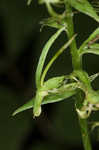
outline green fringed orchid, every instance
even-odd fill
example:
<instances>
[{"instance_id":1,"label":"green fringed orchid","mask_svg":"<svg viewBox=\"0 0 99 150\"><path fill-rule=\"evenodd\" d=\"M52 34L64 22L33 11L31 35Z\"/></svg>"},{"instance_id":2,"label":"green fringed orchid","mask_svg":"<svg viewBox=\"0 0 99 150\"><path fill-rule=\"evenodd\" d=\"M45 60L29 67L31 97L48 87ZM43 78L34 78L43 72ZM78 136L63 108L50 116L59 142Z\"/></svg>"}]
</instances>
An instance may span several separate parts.
<instances>
[{"instance_id":1,"label":"green fringed orchid","mask_svg":"<svg viewBox=\"0 0 99 150\"><path fill-rule=\"evenodd\" d=\"M84 92L85 96L84 100L83 101L82 107L79 109L80 108L76 108L77 111L79 115L82 119L89 117L90 113L94 110L94 111L99 110L99 92L94 90L93 89L91 85L91 82L99 75L98 73L90 77L89 77L87 73L81 70L75 70L72 74L75 81L79 83L79 88Z\"/></svg>"},{"instance_id":2,"label":"green fringed orchid","mask_svg":"<svg viewBox=\"0 0 99 150\"><path fill-rule=\"evenodd\" d=\"M42 72L45 60L48 52L50 48L56 39L60 34L63 30L66 30L63 28L61 28L51 37L45 45L42 51L38 64L36 72L36 85L37 89L35 98L34 98L26 104L16 110L13 114L14 115L22 111L26 110L30 108L33 108L33 115L34 117L38 117L41 113L41 105L44 104L50 103L57 102L64 99L69 97L76 93L75 88L73 88L74 85L71 86L71 83L70 86L67 84L66 86L64 85L66 78L65 74L64 76L54 77L46 81L44 81L46 74L49 69L53 63L58 57L71 43L75 37L76 35L73 36L67 43L62 46L52 58L48 64L43 72L42 74ZM68 89L69 88L69 91Z\"/></svg>"}]
</instances>

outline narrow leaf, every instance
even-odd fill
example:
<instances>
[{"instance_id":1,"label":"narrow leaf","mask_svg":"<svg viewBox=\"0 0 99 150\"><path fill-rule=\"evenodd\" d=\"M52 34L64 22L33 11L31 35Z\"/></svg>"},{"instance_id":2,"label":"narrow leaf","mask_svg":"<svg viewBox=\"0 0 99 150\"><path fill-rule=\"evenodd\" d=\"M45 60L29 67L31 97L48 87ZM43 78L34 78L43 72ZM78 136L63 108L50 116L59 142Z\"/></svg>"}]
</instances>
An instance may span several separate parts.
<instances>
[{"instance_id":1,"label":"narrow leaf","mask_svg":"<svg viewBox=\"0 0 99 150\"><path fill-rule=\"evenodd\" d=\"M80 55L84 52L83 51L87 49L89 45L88 43L94 39L94 37L95 39L98 34L99 36L99 26L87 39L87 41L86 39L80 47L78 53L79 51L79 55Z\"/></svg>"},{"instance_id":2,"label":"narrow leaf","mask_svg":"<svg viewBox=\"0 0 99 150\"><path fill-rule=\"evenodd\" d=\"M97 73L95 74L90 76L89 78L91 82L95 80L99 75L99 73Z\"/></svg>"},{"instance_id":3,"label":"narrow leaf","mask_svg":"<svg viewBox=\"0 0 99 150\"><path fill-rule=\"evenodd\" d=\"M99 49L85 49L87 50L84 49L81 54L81 55L91 53L92 54L99 55Z\"/></svg>"},{"instance_id":4,"label":"narrow leaf","mask_svg":"<svg viewBox=\"0 0 99 150\"><path fill-rule=\"evenodd\" d=\"M73 7L79 11L91 17L97 21L98 23L99 21L99 17L94 9L90 3L86 0L68 0L68 3Z\"/></svg>"},{"instance_id":5,"label":"narrow leaf","mask_svg":"<svg viewBox=\"0 0 99 150\"><path fill-rule=\"evenodd\" d=\"M44 70L41 78L41 85L43 85L44 79L49 69L57 58L61 55L72 42L76 36L76 33L72 38L61 47L52 58L47 65Z\"/></svg>"},{"instance_id":6,"label":"narrow leaf","mask_svg":"<svg viewBox=\"0 0 99 150\"><path fill-rule=\"evenodd\" d=\"M40 80L42 71L46 57L48 52L50 48L54 42L58 37L60 34L64 29L65 28L63 28L59 30L53 35L52 36L47 42L44 47L41 54L38 64L36 72L36 85L38 89L40 86Z\"/></svg>"},{"instance_id":7,"label":"narrow leaf","mask_svg":"<svg viewBox=\"0 0 99 150\"><path fill-rule=\"evenodd\" d=\"M75 88L77 88L76 83L72 83L70 84L69 84L65 86L62 87L64 88L61 87L58 93L51 93L43 99L42 104L42 105L46 104L51 103L59 102L68 98L72 96L77 93L77 89ZM35 97L33 98L25 104L17 109L17 111L16 109L12 115L14 116L19 113L26 110L33 108L34 106Z\"/></svg>"},{"instance_id":8,"label":"narrow leaf","mask_svg":"<svg viewBox=\"0 0 99 150\"><path fill-rule=\"evenodd\" d=\"M25 104L20 107L13 112L12 116L14 116L19 113L23 111L27 110L33 107L35 98L34 96L32 99Z\"/></svg>"},{"instance_id":9,"label":"narrow leaf","mask_svg":"<svg viewBox=\"0 0 99 150\"><path fill-rule=\"evenodd\" d=\"M99 50L99 44L97 43L93 44L88 47L91 49L95 49Z\"/></svg>"},{"instance_id":10,"label":"narrow leaf","mask_svg":"<svg viewBox=\"0 0 99 150\"><path fill-rule=\"evenodd\" d=\"M45 26L47 26L59 29L65 27L67 27L67 25L64 20L64 18L60 17L62 18L58 17L49 17L51 18L43 19L44 20L39 23L42 25L41 29Z\"/></svg>"},{"instance_id":11,"label":"narrow leaf","mask_svg":"<svg viewBox=\"0 0 99 150\"><path fill-rule=\"evenodd\" d=\"M99 55L99 44L93 44L91 45L90 46L90 47L83 50L80 54L81 55L86 54L84 53L89 53Z\"/></svg>"}]
</instances>

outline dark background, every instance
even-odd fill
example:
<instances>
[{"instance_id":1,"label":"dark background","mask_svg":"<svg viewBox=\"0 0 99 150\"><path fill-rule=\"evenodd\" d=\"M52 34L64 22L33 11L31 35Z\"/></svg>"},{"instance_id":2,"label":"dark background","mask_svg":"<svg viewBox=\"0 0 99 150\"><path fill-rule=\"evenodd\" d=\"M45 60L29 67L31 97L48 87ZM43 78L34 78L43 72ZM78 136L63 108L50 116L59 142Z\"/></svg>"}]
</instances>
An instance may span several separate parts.
<instances>
[{"instance_id":1,"label":"dark background","mask_svg":"<svg viewBox=\"0 0 99 150\"><path fill-rule=\"evenodd\" d=\"M40 26L39 22L44 18L48 16L47 12L44 6L39 6L36 0L33 0L32 4L28 7L25 0L17 1L19 0L0 0L0 149L3 150L51 150L49 149L56 150L70 150L74 149L78 150L83 149L81 141L80 131L78 123L78 119L76 115L73 99L69 99L59 103L54 104L50 104L43 107L43 112L41 116L36 119L32 119L32 109L21 113L14 117L11 116L13 111L20 106L29 100L35 93L35 72L38 60L42 49L45 43L49 38L56 30L48 28L44 28L42 32L40 32ZM75 32L78 33L77 39L78 47L82 41L86 39L91 32L99 25L90 18L82 14L76 14L74 19L75 25ZM48 74L47 78L50 77L69 73L72 71L72 67L70 54L68 49L67 53L62 54L54 64ZM83 64L84 68L90 75L95 73L99 71L99 57L94 55L89 55L89 54L83 57ZM54 45L47 58L47 62L55 52L67 39L63 33ZM98 149L99 144L99 131L98 129L93 133L91 133L93 146L95 150ZM99 120L99 112L91 114L92 120ZM96 89L98 89L99 79L96 79L92 86Z\"/></svg>"}]
</instances>

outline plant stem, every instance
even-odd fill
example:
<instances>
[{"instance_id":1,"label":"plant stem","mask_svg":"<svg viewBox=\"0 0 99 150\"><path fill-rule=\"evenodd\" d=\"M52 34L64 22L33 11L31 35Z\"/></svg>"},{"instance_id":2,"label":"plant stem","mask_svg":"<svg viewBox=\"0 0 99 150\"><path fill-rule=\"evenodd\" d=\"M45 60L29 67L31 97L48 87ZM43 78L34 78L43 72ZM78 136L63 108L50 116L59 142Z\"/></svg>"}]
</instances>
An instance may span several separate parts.
<instances>
[{"instance_id":1,"label":"plant stem","mask_svg":"<svg viewBox=\"0 0 99 150\"><path fill-rule=\"evenodd\" d=\"M73 13L71 9L71 8L67 2L66 5L66 16L67 30L67 35L69 40L74 34L73 19ZM72 43L70 46L72 58L72 61L73 69L78 70L76 69L81 69L82 67L81 60L78 53L77 49L76 42L74 39Z\"/></svg>"},{"instance_id":2,"label":"plant stem","mask_svg":"<svg viewBox=\"0 0 99 150\"><path fill-rule=\"evenodd\" d=\"M92 150L92 148L89 135L88 129L87 120L85 119L80 119L79 117L79 122L81 130L82 137L83 145L85 150Z\"/></svg>"},{"instance_id":3,"label":"plant stem","mask_svg":"<svg viewBox=\"0 0 99 150\"><path fill-rule=\"evenodd\" d=\"M91 146L90 139L88 132L88 128L87 121L88 120L84 119L79 118L79 117L78 115L79 120L79 122L81 130L83 145L85 150L92 150ZM76 43L75 39L74 39L70 46L72 58L72 65L74 70L78 70L77 69L81 70L82 68L82 63L80 58L78 54ZM68 40L69 39L74 35L73 18L72 14L73 14L71 6L69 5L67 1L66 2L66 21L68 29L68 34L67 32L68 36ZM79 92L76 98L77 99L77 103L80 103L81 106L82 102L80 93Z\"/></svg>"},{"instance_id":4,"label":"plant stem","mask_svg":"<svg viewBox=\"0 0 99 150\"><path fill-rule=\"evenodd\" d=\"M59 18L60 17L61 19L61 14L57 14L53 9L49 3L46 3L46 6L48 11L50 15L54 17L58 17Z\"/></svg>"}]
</instances>

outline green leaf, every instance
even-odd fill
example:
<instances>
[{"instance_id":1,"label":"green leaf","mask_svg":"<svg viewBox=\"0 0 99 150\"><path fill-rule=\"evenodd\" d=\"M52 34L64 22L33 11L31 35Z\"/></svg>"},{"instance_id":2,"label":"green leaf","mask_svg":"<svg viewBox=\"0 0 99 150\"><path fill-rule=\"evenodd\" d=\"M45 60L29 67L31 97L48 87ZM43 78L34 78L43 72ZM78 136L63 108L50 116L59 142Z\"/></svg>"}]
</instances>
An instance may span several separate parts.
<instances>
[{"instance_id":1,"label":"green leaf","mask_svg":"<svg viewBox=\"0 0 99 150\"><path fill-rule=\"evenodd\" d=\"M81 55L91 53L92 54L99 55L99 49L85 49L87 50L84 49L82 53L81 54Z\"/></svg>"},{"instance_id":2,"label":"green leaf","mask_svg":"<svg viewBox=\"0 0 99 150\"><path fill-rule=\"evenodd\" d=\"M91 17L97 21L98 23L99 21L99 17L90 3L86 0L67 0L70 5L79 11Z\"/></svg>"},{"instance_id":3,"label":"green leaf","mask_svg":"<svg viewBox=\"0 0 99 150\"><path fill-rule=\"evenodd\" d=\"M52 17L45 19L39 23L42 25L41 29L45 26L47 26L59 29L65 27L67 27L67 25L64 20L64 18L56 17Z\"/></svg>"},{"instance_id":4,"label":"green leaf","mask_svg":"<svg viewBox=\"0 0 99 150\"><path fill-rule=\"evenodd\" d=\"M97 43L93 44L88 47L91 49L95 49L99 50L99 44Z\"/></svg>"},{"instance_id":5,"label":"green leaf","mask_svg":"<svg viewBox=\"0 0 99 150\"><path fill-rule=\"evenodd\" d=\"M99 44L93 44L91 45L90 46L90 47L83 50L80 54L81 55L88 53L95 54L95 55L99 55Z\"/></svg>"},{"instance_id":6,"label":"green leaf","mask_svg":"<svg viewBox=\"0 0 99 150\"><path fill-rule=\"evenodd\" d=\"M44 97L43 102L42 100L42 105L46 104L51 103L59 102L68 98L72 96L77 93L77 83L71 83L69 84L68 84L60 88L57 93L50 93L48 96ZM16 109L12 115L14 116L19 113L26 110L33 108L34 106L35 97L33 98L25 104L17 109L17 111Z\"/></svg>"},{"instance_id":7,"label":"green leaf","mask_svg":"<svg viewBox=\"0 0 99 150\"><path fill-rule=\"evenodd\" d=\"M60 34L64 29L65 28L62 28L60 29L53 35L52 36L47 42L44 47L41 54L38 64L36 72L36 85L38 89L41 85L40 84L40 80L42 71L46 57L48 52L50 48L54 42L58 37Z\"/></svg>"},{"instance_id":8,"label":"green leaf","mask_svg":"<svg viewBox=\"0 0 99 150\"><path fill-rule=\"evenodd\" d=\"M95 80L99 75L99 73L95 73L97 74L92 75L89 77L90 81L91 82Z\"/></svg>"},{"instance_id":9,"label":"green leaf","mask_svg":"<svg viewBox=\"0 0 99 150\"><path fill-rule=\"evenodd\" d=\"M80 47L78 51L79 55L82 55L83 54L83 50L84 52L87 48L88 50L89 44L88 43L94 39L94 37L95 39L98 34L99 36L99 26L88 38L88 39L84 41L82 45Z\"/></svg>"},{"instance_id":10,"label":"green leaf","mask_svg":"<svg viewBox=\"0 0 99 150\"><path fill-rule=\"evenodd\" d=\"M72 42L76 36L76 33L73 37L72 35L72 38L61 47L51 59L45 68L42 74L41 79L41 85L43 85L44 80L47 73L49 69L55 60L61 55Z\"/></svg>"},{"instance_id":11,"label":"green leaf","mask_svg":"<svg viewBox=\"0 0 99 150\"><path fill-rule=\"evenodd\" d=\"M34 96L32 99L25 104L20 107L13 112L12 116L14 116L19 113L23 111L27 110L33 107L35 98Z\"/></svg>"},{"instance_id":12,"label":"green leaf","mask_svg":"<svg viewBox=\"0 0 99 150\"><path fill-rule=\"evenodd\" d=\"M99 13L99 1L98 0L96 1L97 0L91 2L93 6L97 13Z\"/></svg>"},{"instance_id":13,"label":"green leaf","mask_svg":"<svg viewBox=\"0 0 99 150\"><path fill-rule=\"evenodd\" d=\"M59 77L54 77L44 82L43 89L48 90L52 89L57 88L62 85L64 80L65 80L65 76L61 76Z\"/></svg>"}]
</instances>

